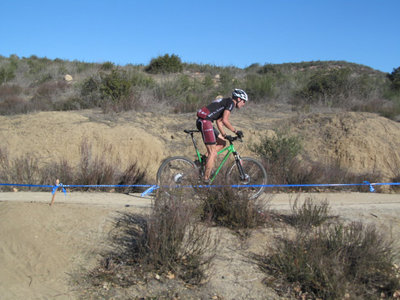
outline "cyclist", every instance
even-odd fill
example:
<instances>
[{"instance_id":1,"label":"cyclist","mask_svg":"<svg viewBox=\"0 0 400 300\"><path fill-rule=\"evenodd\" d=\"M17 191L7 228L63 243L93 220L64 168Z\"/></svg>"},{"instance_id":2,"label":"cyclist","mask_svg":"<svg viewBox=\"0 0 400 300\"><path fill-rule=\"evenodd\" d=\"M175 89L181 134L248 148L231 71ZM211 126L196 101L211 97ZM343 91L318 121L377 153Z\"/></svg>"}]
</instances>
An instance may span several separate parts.
<instances>
[{"instance_id":1,"label":"cyclist","mask_svg":"<svg viewBox=\"0 0 400 300\"><path fill-rule=\"evenodd\" d=\"M202 133L203 140L207 150L207 160L205 169L204 180L206 184L209 181L210 175L215 163L217 152L224 148L226 144L226 139L225 141L226 134L223 127L225 127L240 137L244 136L243 135L242 131L236 130L231 124L229 120L230 114L234 107L238 109L242 108L248 100L247 94L242 89L235 89L232 93L232 97L224 98L221 97L216 99L209 105L203 107L197 111L197 117L196 126ZM215 120L216 122L218 130L212 124Z\"/></svg>"}]
</instances>

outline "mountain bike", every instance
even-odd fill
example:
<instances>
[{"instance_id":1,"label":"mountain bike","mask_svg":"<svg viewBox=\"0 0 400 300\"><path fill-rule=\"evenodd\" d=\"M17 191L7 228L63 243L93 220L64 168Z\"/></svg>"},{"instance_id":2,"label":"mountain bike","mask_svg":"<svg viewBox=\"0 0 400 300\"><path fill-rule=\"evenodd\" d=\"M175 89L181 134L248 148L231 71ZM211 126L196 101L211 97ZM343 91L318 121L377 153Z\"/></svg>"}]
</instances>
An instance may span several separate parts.
<instances>
[{"instance_id":1,"label":"mountain bike","mask_svg":"<svg viewBox=\"0 0 400 300\"><path fill-rule=\"evenodd\" d=\"M267 181L267 175L266 171L260 162L253 158L249 157L240 157L239 153L235 150L233 143L238 140L243 141L240 137L225 136L229 143L229 145L218 152L218 156L225 154L219 165L215 171L211 176L207 186L211 186L224 166L227 162L229 157L233 154L234 162L227 167L224 178L225 184L231 186L238 188L238 193L247 194L251 200L258 197L264 192ZM183 130L186 134L190 135L196 154L196 160L194 161L186 157L180 156L169 157L163 161L158 170L157 175L157 183L160 188L174 189L178 187L185 188L202 187L202 181L204 173L206 160L206 156L201 154L198 148L194 134L200 132L199 130Z\"/></svg>"}]
</instances>

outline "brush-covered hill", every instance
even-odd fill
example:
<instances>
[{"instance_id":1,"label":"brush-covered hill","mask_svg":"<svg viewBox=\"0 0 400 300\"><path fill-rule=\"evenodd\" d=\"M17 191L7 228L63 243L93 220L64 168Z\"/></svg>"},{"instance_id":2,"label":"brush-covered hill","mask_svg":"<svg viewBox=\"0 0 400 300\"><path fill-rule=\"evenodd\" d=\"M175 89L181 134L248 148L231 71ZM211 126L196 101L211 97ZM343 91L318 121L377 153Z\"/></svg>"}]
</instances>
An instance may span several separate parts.
<instances>
[{"instance_id":1,"label":"brush-covered hill","mask_svg":"<svg viewBox=\"0 0 400 300\"><path fill-rule=\"evenodd\" d=\"M191 113L173 114L141 113L136 112L124 113L106 119L100 111L86 110L66 112L43 112L12 116L0 116L0 136L2 152L7 152L9 161L24 157L35 157L43 168L44 163L66 161L68 166L83 165L82 146L87 145L90 149L87 158L93 161L99 159L112 165L119 165L123 168L135 160L146 173L146 182L155 183L155 174L162 160L171 155L184 155L194 159L193 147L190 139L183 133L183 129L194 129L195 115ZM400 156L400 124L375 114L350 112L334 113L313 113L300 116L290 111L284 111L283 107L266 107L251 104L241 111L234 111L231 122L245 132L245 143L237 143L237 149L242 155L255 156L248 146L258 142L265 136L274 135L276 128L281 128L283 124L294 135L300 137L303 148L303 156L308 158L310 162L317 162L325 166L336 165L354 174L373 174L376 180L388 181L399 176ZM201 141L199 146L204 151ZM60 178L66 185L65 179Z\"/></svg>"},{"instance_id":2,"label":"brush-covered hill","mask_svg":"<svg viewBox=\"0 0 400 300\"><path fill-rule=\"evenodd\" d=\"M278 64L254 64L244 69L233 67L224 67L183 63L179 57L167 55L153 59L148 66L138 65L117 66L111 62L91 63L42 58L35 56L21 58L15 55L8 57L0 57L0 115L7 115L25 113L35 111L64 111L94 108L100 108L105 112L139 111L144 112L160 110L177 113L195 111L201 105L218 95L229 95L232 89L238 87L245 89L254 103L290 103L295 110L312 110L317 106L340 108L346 110L376 112L393 119L400 115L400 96L397 73L387 74L362 65L341 61L318 61Z\"/></svg>"},{"instance_id":3,"label":"brush-covered hill","mask_svg":"<svg viewBox=\"0 0 400 300\"><path fill-rule=\"evenodd\" d=\"M3 162L3 174L21 164L34 160L36 168L48 167L49 162L58 163L56 170L48 173L67 174L69 169L78 166L82 167L80 173L89 171L83 168L89 159L102 165L118 165L123 169L134 161L145 173L145 181L153 183L156 171L163 158L172 155L186 155L193 158L193 150L190 139L185 136L183 129L194 128L195 110L219 95L229 96L232 88L239 87L248 91L250 100L244 109L233 114L232 122L245 132L245 143L236 145L241 154L255 156L249 146L261 140L265 136L274 136L274 132L283 126L287 132L300 137L302 145L305 164L301 168L309 168L316 161L322 166L334 164L343 169L356 174L373 174L377 180L391 180L399 177L399 124L394 121L400 117L400 92L394 84L396 76L380 72L369 67L342 61L323 61L279 64L252 65L244 69L182 63L178 57L166 55L152 60L148 66L138 65L117 66L109 61L101 64L32 57L27 58L13 55L7 58L0 55L0 156ZM2 175L2 181L13 181L18 174L13 177Z\"/></svg>"}]
</instances>

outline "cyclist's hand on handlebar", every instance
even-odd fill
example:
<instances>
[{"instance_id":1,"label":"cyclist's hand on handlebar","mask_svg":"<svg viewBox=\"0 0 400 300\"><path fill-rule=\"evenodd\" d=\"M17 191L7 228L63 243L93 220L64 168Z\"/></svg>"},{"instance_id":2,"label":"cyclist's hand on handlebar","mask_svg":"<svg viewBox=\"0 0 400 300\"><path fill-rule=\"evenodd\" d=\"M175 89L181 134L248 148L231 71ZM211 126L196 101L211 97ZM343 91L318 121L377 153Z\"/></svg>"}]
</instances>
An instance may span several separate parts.
<instances>
[{"instance_id":1,"label":"cyclist's hand on handlebar","mask_svg":"<svg viewBox=\"0 0 400 300\"><path fill-rule=\"evenodd\" d=\"M237 132L236 130L236 135L240 138L242 138L244 136L242 131L238 130Z\"/></svg>"}]
</instances>

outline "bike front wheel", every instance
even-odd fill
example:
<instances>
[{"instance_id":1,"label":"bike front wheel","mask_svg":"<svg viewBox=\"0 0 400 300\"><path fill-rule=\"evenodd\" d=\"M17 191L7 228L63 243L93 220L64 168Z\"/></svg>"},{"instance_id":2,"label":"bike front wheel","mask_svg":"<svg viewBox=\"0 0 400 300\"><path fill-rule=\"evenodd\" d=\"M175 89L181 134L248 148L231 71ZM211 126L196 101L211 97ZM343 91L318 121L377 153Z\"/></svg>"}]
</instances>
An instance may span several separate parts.
<instances>
[{"instance_id":1,"label":"bike front wheel","mask_svg":"<svg viewBox=\"0 0 400 300\"><path fill-rule=\"evenodd\" d=\"M158 184L160 188L170 194L174 190L178 190L178 189L183 191L188 189L191 190L193 185L197 184L199 177L199 171L197 167L194 162L187 158L178 156L176 157L170 157L163 161L158 170L156 178Z\"/></svg>"},{"instance_id":2,"label":"bike front wheel","mask_svg":"<svg viewBox=\"0 0 400 300\"><path fill-rule=\"evenodd\" d=\"M241 175L239 170L240 166L238 166L236 160L232 166L228 168L226 175L226 181L228 185L241 185L238 187L238 193L241 195L245 195L249 197L249 199L254 199L260 196L264 192L267 181L267 174L265 169L260 162L255 159L248 157L243 157L240 161L241 167L244 174Z\"/></svg>"}]
</instances>

